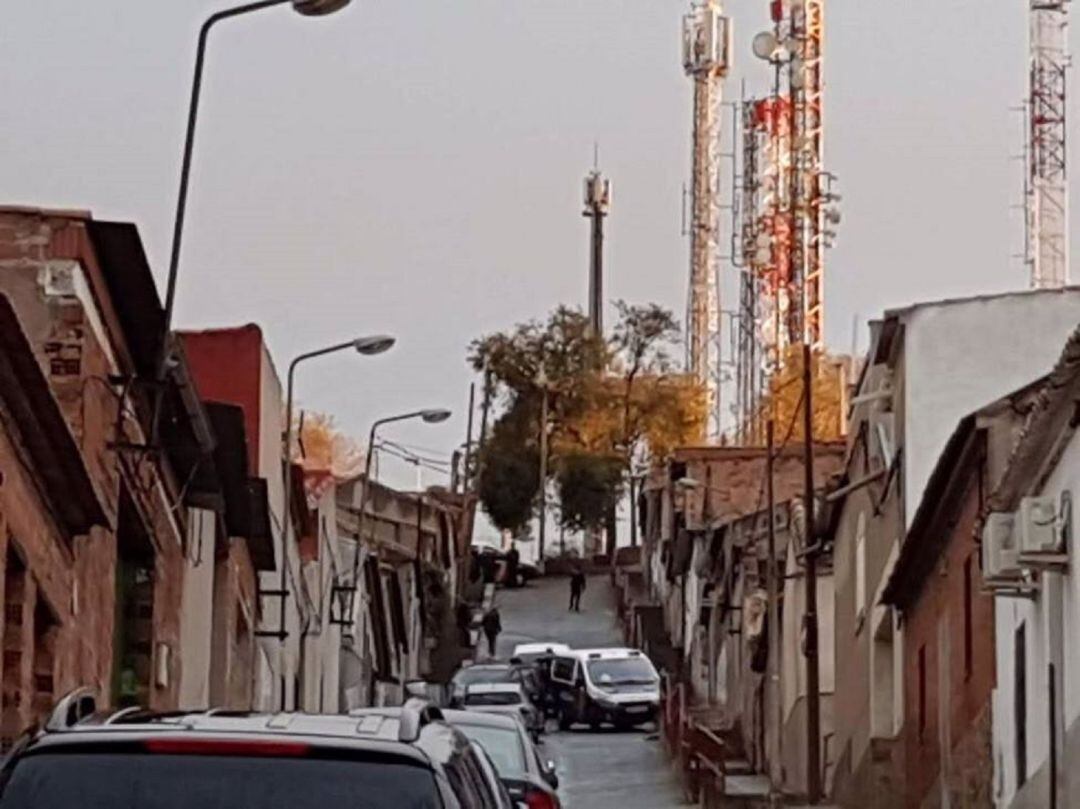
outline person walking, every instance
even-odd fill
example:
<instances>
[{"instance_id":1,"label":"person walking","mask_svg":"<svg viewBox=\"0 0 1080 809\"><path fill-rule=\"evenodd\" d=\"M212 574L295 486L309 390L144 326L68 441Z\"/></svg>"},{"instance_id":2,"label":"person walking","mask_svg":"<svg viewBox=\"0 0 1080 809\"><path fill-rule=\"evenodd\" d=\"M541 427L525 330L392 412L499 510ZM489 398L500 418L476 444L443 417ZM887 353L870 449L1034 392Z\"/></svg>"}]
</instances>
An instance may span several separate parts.
<instances>
[{"instance_id":1,"label":"person walking","mask_svg":"<svg viewBox=\"0 0 1080 809\"><path fill-rule=\"evenodd\" d=\"M502 631L501 618L497 607L493 606L483 615L481 626L488 643L489 657L494 659L495 655L497 636Z\"/></svg>"},{"instance_id":2,"label":"person walking","mask_svg":"<svg viewBox=\"0 0 1080 809\"><path fill-rule=\"evenodd\" d=\"M580 567L575 567L571 575L570 582L570 610L580 612L581 610L580 603L582 594L585 589L586 583L586 578Z\"/></svg>"},{"instance_id":3,"label":"person walking","mask_svg":"<svg viewBox=\"0 0 1080 809\"><path fill-rule=\"evenodd\" d=\"M514 588L519 585L519 576L520 554L514 543L511 543L511 547L506 556L507 586Z\"/></svg>"}]
</instances>

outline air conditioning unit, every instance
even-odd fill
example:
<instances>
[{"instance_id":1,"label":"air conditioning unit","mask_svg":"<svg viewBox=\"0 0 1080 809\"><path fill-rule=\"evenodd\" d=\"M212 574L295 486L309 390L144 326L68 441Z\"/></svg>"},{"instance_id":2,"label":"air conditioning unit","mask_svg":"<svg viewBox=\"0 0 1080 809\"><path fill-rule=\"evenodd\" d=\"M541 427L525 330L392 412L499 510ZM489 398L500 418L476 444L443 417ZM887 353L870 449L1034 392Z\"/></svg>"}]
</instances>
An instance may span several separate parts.
<instances>
[{"instance_id":1,"label":"air conditioning unit","mask_svg":"<svg viewBox=\"0 0 1080 809\"><path fill-rule=\"evenodd\" d=\"M1016 530L1019 535L1019 551L1023 554L1053 554L1061 552L1061 535L1058 524L1056 503L1053 498L1043 497L1024 497L1021 501L1016 517Z\"/></svg>"},{"instance_id":2,"label":"air conditioning unit","mask_svg":"<svg viewBox=\"0 0 1080 809\"><path fill-rule=\"evenodd\" d=\"M982 567L985 578L989 581L1020 578L1021 574L1017 541L1014 529L1015 515L1010 513L991 513L987 517L983 527L982 542Z\"/></svg>"}]
</instances>

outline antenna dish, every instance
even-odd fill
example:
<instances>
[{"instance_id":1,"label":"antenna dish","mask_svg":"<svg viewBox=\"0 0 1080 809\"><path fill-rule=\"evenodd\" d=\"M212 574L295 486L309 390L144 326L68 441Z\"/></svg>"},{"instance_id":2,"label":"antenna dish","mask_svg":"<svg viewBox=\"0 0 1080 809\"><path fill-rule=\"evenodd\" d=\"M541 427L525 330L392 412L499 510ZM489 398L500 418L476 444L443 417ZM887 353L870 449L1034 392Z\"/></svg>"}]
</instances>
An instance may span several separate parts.
<instances>
[{"instance_id":1,"label":"antenna dish","mask_svg":"<svg viewBox=\"0 0 1080 809\"><path fill-rule=\"evenodd\" d=\"M764 31L755 36L752 43L752 49L755 56L760 59L770 61L773 59L779 44L775 35L769 31Z\"/></svg>"}]
</instances>

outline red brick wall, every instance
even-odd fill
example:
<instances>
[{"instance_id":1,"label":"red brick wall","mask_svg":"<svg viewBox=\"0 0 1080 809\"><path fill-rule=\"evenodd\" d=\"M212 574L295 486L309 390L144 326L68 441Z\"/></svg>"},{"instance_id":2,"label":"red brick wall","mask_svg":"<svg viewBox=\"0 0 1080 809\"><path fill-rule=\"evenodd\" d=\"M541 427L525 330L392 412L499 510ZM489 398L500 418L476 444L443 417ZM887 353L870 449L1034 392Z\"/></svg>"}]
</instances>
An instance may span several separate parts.
<instances>
[{"instance_id":1,"label":"red brick wall","mask_svg":"<svg viewBox=\"0 0 1080 809\"><path fill-rule=\"evenodd\" d=\"M254 475L258 468L260 427L261 366L263 338L258 325L250 324L243 327L181 333L184 349L201 398L240 406L244 410L245 428L249 457L249 467Z\"/></svg>"},{"instance_id":2,"label":"red brick wall","mask_svg":"<svg viewBox=\"0 0 1080 809\"><path fill-rule=\"evenodd\" d=\"M949 709L947 736L951 754L948 786L958 806L988 806L992 790L992 756L989 729L989 708L995 676L993 597L983 593L977 548L973 533L980 505L976 473L974 469L946 549L913 605L905 614L904 665L904 725L901 735L905 756L907 806L914 808L939 804L942 749L940 743L940 666L948 667ZM971 603L971 665L965 663L965 562L969 559ZM925 650L924 723L920 733L920 649ZM941 660L939 645L939 625L943 620L949 637L949 660Z\"/></svg>"},{"instance_id":3,"label":"red brick wall","mask_svg":"<svg viewBox=\"0 0 1080 809\"><path fill-rule=\"evenodd\" d=\"M0 292L8 294L84 456L94 486L115 528L121 481L124 477L152 537L156 555L154 566L153 655L168 654L168 685L150 690L150 705L158 709L176 707L180 674L179 622L183 569L182 535L170 516L171 506L161 494L156 465L131 454L118 454L107 445L117 438L140 442L133 425L128 421L123 436L116 436L116 398L106 378L112 373L131 374L130 358L84 224L85 215L0 209ZM61 624L54 642L58 693L76 684L96 684L103 699L111 698L116 602L117 543L112 529L95 529L90 537L76 537L68 556L56 555L54 539L34 532L31 527L44 521L39 508L16 490L0 499L9 526L34 572L35 586L50 594L49 601ZM51 259L77 260L92 292L93 319L74 296L46 296L40 284ZM105 331L99 339L94 323Z\"/></svg>"}]
</instances>

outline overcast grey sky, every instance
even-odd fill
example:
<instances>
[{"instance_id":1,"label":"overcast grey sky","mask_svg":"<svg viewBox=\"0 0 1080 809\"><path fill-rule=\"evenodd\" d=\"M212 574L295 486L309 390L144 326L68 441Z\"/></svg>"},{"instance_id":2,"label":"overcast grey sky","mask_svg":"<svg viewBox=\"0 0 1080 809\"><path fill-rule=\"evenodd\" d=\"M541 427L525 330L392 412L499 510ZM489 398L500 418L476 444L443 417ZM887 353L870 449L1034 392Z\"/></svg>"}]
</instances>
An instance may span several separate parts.
<instances>
[{"instance_id":1,"label":"overcast grey sky","mask_svg":"<svg viewBox=\"0 0 1080 809\"><path fill-rule=\"evenodd\" d=\"M211 42L178 297L178 325L198 327L257 321L263 326L280 371L299 352L360 333L389 331L401 340L392 353L371 361L342 356L305 367L298 384L302 405L333 413L349 432L364 436L371 419L418 406L454 407L456 420L440 427L399 427L393 437L448 452L462 438L469 373L463 355L471 337L543 314L559 301L585 302L587 236L579 189L596 141L615 190L607 253L609 299L657 300L683 313L688 255L680 229L680 197L689 158L690 88L680 66L679 25L686 2L667 0L356 0L345 12L323 20L304 19L282 7L222 24ZM1025 0L831 0L827 14L827 165L840 176L844 221L827 269L827 337L834 350L851 347L853 316L868 317L901 302L1025 286L1024 268L1011 257L1021 243L1021 219L1008 208L1020 199L1020 123L1010 109L1026 92ZM0 4L0 193L3 202L90 208L97 217L136 221L161 281L166 266L195 35L202 19L226 0L36 0ZM736 24L735 55L752 91L770 80L748 51L751 34L767 26L767 0L728 0ZM398 482L411 482L410 472L386 465Z\"/></svg>"}]
</instances>

